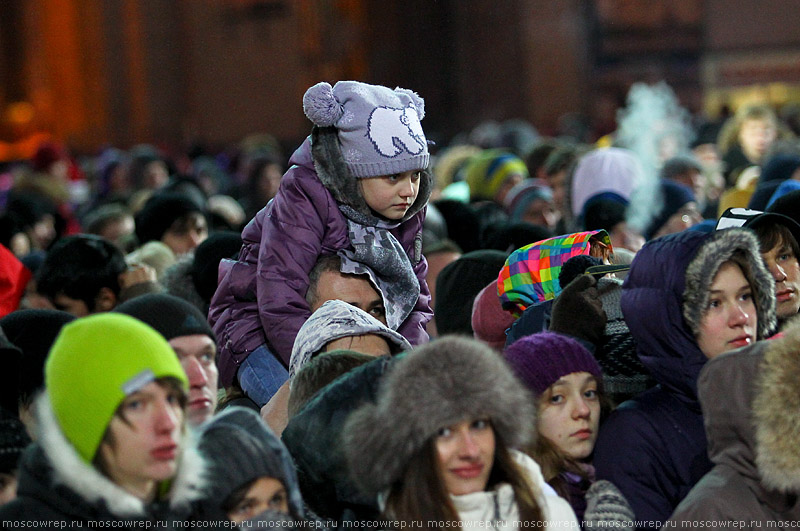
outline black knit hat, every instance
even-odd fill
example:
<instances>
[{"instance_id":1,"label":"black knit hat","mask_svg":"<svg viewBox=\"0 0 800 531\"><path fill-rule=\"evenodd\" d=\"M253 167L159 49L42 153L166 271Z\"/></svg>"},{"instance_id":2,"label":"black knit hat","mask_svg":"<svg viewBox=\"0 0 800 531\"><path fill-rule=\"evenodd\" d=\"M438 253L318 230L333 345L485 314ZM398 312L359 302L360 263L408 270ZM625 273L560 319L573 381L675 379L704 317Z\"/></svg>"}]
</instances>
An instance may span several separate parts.
<instances>
[{"instance_id":1,"label":"black knit hat","mask_svg":"<svg viewBox=\"0 0 800 531\"><path fill-rule=\"evenodd\" d=\"M15 418L2 418L0 421L0 473L9 474L16 470L21 456L26 447L32 442L22 422Z\"/></svg>"},{"instance_id":2,"label":"black knit hat","mask_svg":"<svg viewBox=\"0 0 800 531\"><path fill-rule=\"evenodd\" d=\"M495 250L479 250L466 253L456 260L444 267L437 278L436 289L437 296L434 310L437 321L437 329L440 335L451 333L457 333L473 336L473 330L471 325L472 309L475 297L492 280L496 280L507 258L507 253Z\"/></svg>"},{"instance_id":3,"label":"black knit hat","mask_svg":"<svg viewBox=\"0 0 800 531\"><path fill-rule=\"evenodd\" d=\"M218 269L220 261L225 258L235 258L243 244L239 233L231 231L223 231L212 234L195 249L193 263L188 270L198 294L209 304L218 284Z\"/></svg>"},{"instance_id":4,"label":"black knit hat","mask_svg":"<svg viewBox=\"0 0 800 531\"><path fill-rule=\"evenodd\" d=\"M198 334L206 335L216 342L215 336L205 317L198 309L188 302L178 297L161 293L150 293L133 298L117 306L114 311L126 314L136 318L151 326L165 337L168 341L176 337Z\"/></svg>"},{"instance_id":5,"label":"black knit hat","mask_svg":"<svg viewBox=\"0 0 800 531\"><path fill-rule=\"evenodd\" d=\"M66 312L52 309L26 309L15 311L0 319L0 326L10 342L20 349L22 353L17 381L19 396L22 400L32 399L36 392L44 387L44 364L49 351L59 333L64 325L74 320L74 316ZM7 374L4 379L11 375Z\"/></svg>"},{"instance_id":6,"label":"black knit hat","mask_svg":"<svg viewBox=\"0 0 800 531\"><path fill-rule=\"evenodd\" d=\"M202 207L185 194L170 192L160 192L150 197L142 208L135 216L136 234L140 244L155 240L159 241L175 221L188 214L196 212L205 215Z\"/></svg>"},{"instance_id":7,"label":"black knit hat","mask_svg":"<svg viewBox=\"0 0 800 531\"><path fill-rule=\"evenodd\" d=\"M279 480L286 490L289 508L292 516L300 518L305 516L304 508L292 459L287 449L280 440L254 411L239 407L229 407L205 424L199 434L198 448L209 466L209 477L214 479L209 482L208 497L209 502L222 504L227 497L246 484L261 477L270 477Z\"/></svg>"}]
</instances>

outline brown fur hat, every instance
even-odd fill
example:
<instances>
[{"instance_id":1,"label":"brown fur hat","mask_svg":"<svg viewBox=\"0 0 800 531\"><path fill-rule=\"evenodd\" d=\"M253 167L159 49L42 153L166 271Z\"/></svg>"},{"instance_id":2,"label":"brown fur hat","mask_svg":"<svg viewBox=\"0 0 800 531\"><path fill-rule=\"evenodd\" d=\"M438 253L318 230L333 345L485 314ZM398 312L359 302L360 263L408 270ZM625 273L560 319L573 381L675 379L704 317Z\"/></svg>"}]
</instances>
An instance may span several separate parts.
<instances>
[{"instance_id":1,"label":"brown fur hat","mask_svg":"<svg viewBox=\"0 0 800 531\"><path fill-rule=\"evenodd\" d=\"M366 493L378 493L390 487L402 474L409 461L441 428L463 421L481 418L489 418L498 438L508 447L521 447L532 442L535 426L535 406L533 397L516 378L501 356L483 343L462 337L446 336L412 351L396 362L381 384L376 403L363 405L348 418L344 432L344 445L351 476Z\"/></svg>"},{"instance_id":2,"label":"brown fur hat","mask_svg":"<svg viewBox=\"0 0 800 531\"><path fill-rule=\"evenodd\" d=\"M708 306L710 285L723 262L732 261L739 265L745 277L751 286L758 319L757 335L759 340L766 338L775 330L777 322L775 307L774 281L760 257L758 240L752 232L745 229L731 228L714 232L700 248L686 269L686 282L683 298L683 316L694 334L698 334L703 316Z\"/></svg>"},{"instance_id":3,"label":"brown fur hat","mask_svg":"<svg viewBox=\"0 0 800 531\"><path fill-rule=\"evenodd\" d=\"M756 444L757 448L756 461L763 483L769 487L790 492L800 492L800 448L797 443L800 438L800 353L800 321L794 320L784 331L784 337L771 341L764 358L757 384L757 390L753 408L756 427Z\"/></svg>"}]
</instances>

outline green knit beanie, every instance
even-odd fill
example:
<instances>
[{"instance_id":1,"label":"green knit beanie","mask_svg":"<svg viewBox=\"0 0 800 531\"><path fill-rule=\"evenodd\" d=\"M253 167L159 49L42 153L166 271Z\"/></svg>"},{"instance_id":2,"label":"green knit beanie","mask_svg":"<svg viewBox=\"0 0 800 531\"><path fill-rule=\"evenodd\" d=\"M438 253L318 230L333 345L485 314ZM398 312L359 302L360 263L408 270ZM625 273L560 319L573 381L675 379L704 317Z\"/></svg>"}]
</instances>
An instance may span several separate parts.
<instances>
[{"instance_id":1,"label":"green knit beanie","mask_svg":"<svg viewBox=\"0 0 800 531\"><path fill-rule=\"evenodd\" d=\"M117 408L126 397L158 378L171 377L178 379L188 389L188 380L173 350L164 338L151 327L130 316L114 313L101 313L78 319L63 327L51 349L45 365L45 384L55 416L64 435L86 462L91 463L107 428Z\"/></svg>"}]
</instances>

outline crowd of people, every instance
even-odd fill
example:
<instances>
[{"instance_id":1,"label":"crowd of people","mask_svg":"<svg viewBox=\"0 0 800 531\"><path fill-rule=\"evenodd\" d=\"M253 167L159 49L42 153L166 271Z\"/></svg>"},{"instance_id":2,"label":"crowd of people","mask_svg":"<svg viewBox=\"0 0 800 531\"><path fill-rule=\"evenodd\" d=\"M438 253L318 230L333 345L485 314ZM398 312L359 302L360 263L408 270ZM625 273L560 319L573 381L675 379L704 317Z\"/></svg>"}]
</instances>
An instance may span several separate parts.
<instances>
[{"instance_id":1,"label":"crowd of people","mask_svg":"<svg viewBox=\"0 0 800 531\"><path fill-rule=\"evenodd\" d=\"M800 323L800 134L767 103L746 104L715 120L694 117L687 128L662 121L642 126L632 144L629 125L601 138L543 137L525 122L486 123L438 147L424 133L425 101L412 90L342 81L312 85L301 100L312 132L288 158L270 135L251 136L231 151L166 153L154 146L106 147L96 154L78 156L61 144L43 141L33 157L5 165L0 183L0 348L5 359L0 396L0 523L9 529L61 522L66 528L132 524L160 529L251 526L337 528L543 527L635 529L796 525L800 518Z\"/></svg>"}]
</instances>

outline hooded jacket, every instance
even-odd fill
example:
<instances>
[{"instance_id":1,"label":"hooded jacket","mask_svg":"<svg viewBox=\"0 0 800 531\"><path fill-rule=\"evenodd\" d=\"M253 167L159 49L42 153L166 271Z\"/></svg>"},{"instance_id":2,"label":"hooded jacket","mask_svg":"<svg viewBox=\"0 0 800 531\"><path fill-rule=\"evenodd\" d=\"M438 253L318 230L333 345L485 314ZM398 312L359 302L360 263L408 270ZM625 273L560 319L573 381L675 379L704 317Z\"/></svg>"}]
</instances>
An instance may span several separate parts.
<instances>
[{"instance_id":1,"label":"hooded jacket","mask_svg":"<svg viewBox=\"0 0 800 531\"><path fill-rule=\"evenodd\" d=\"M267 344L275 356L288 366L296 334L311 312L304 298L309 284L308 275L319 257L352 248L348 233L348 223L339 206L347 206L368 216L369 209L361 196L356 179L350 178L335 141L325 129L315 128L313 133L293 154L289 162L291 167L284 176L276 197L250 221L242 232L243 245L238 260L224 260L220 263L218 288L210 304L209 320L218 339L220 379L223 386L231 386L239 365L259 346ZM428 340L425 325L433 315L429 307L430 295L426 282L427 263L421 253L421 234L431 184L428 172L423 172L417 199L399 224L389 231L401 245L410 260L421 290L416 305L397 330L414 346Z\"/></svg>"},{"instance_id":2,"label":"hooded jacket","mask_svg":"<svg viewBox=\"0 0 800 531\"><path fill-rule=\"evenodd\" d=\"M371 315L352 305L338 300L331 300L326 302L312 314L299 330L292 351L289 368L290 377L294 376L310 359L321 351L329 343L338 339L351 336L372 334L383 338L389 347L391 353L396 354L412 347L403 336L385 326Z\"/></svg>"},{"instance_id":3,"label":"hooded jacket","mask_svg":"<svg viewBox=\"0 0 800 531\"><path fill-rule=\"evenodd\" d=\"M244 485L262 477L269 477L279 480L285 488L289 512L292 518L302 520L306 518L305 509L298 485L294 464L288 451L255 411L238 407L230 407L202 426L198 436L198 448L205 458L212 478L207 487L205 500L199 507L198 515L207 521L228 519L222 507L227 498Z\"/></svg>"},{"instance_id":4,"label":"hooded jacket","mask_svg":"<svg viewBox=\"0 0 800 531\"><path fill-rule=\"evenodd\" d=\"M744 252L750 273L745 272L752 289L758 317L758 339L767 337L775 325L773 280L761 262L756 238L751 232L739 229L729 229L708 234L688 230L652 240L638 252L623 286L621 305L624 317L637 344L637 355L659 385L618 406L601 428L595 448L593 462L599 479L606 479L615 484L629 501L638 521L663 523L700 478L711 469L701 411L697 396L697 378L707 359L697 344L695 334L708 301L708 290L719 267L738 248Z\"/></svg>"},{"instance_id":5,"label":"hooded jacket","mask_svg":"<svg viewBox=\"0 0 800 531\"><path fill-rule=\"evenodd\" d=\"M768 343L763 341L719 356L708 363L701 373L698 385L708 441L709 455L715 466L690 492L670 518L670 524L676 527L697 527L698 521L743 521L753 528L758 521L765 528L768 521L786 522L800 520L800 481L796 472L800 466L800 456L794 439L785 438L786 432L797 434L800 429L800 416L786 401L797 403L800 392L800 365L797 360L797 351L800 346L800 329L794 328L785 338Z\"/></svg>"},{"instance_id":6,"label":"hooded jacket","mask_svg":"<svg viewBox=\"0 0 800 531\"><path fill-rule=\"evenodd\" d=\"M178 471L170 486L167 501L159 501L147 504L125 491L83 460L61 432L47 396L43 395L37 402L37 416L40 438L27 449L23 457L18 476L19 480L16 499L0 508L0 521L51 521L72 522L76 528L91 522L131 521L142 527L160 522L169 526L174 521L187 519L195 504L201 499L205 478L205 464L193 446L184 449Z\"/></svg>"}]
</instances>

